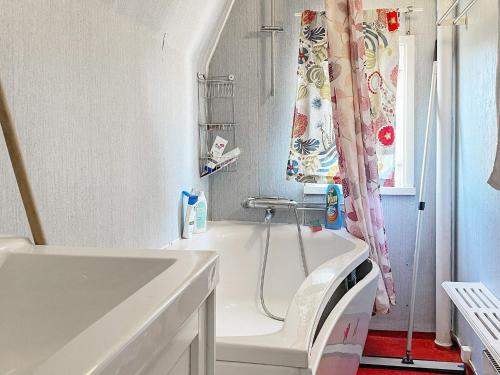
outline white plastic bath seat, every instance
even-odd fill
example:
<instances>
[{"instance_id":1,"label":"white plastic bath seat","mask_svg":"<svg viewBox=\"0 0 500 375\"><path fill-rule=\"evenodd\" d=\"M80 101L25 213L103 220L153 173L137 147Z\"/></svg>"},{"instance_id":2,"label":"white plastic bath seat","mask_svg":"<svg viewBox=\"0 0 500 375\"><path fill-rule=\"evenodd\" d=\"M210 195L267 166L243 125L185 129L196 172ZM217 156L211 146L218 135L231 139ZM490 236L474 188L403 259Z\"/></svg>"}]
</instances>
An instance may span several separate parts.
<instances>
[{"instance_id":1,"label":"white plastic bath seat","mask_svg":"<svg viewBox=\"0 0 500 375\"><path fill-rule=\"evenodd\" d=\"M275 323L276 332L264 335L245 335L239 336L234 334L222 336L217 335L217 360L232 361L280 366L286 366L304 368L309 366L309 357L316 329L318 326L321 315L334 292L349 274L353 270L366 259L366 254L360 253L359 259L353 258L351 254L343 254L325 263L313 271L300 287L289 306L284 322L281 328ZM357 265L353 267L346 266L352 262ZM238 329L233 328L233 332L237 333ZM256 313L264 315L256 309ZM244 320L239 323L244 325ZM264 316L267 320L271 319Z\"/></svg>"},{"instance_id":2,"label":"white plastic bath seat","mask_svg":"<svg viewBox=\"0 0 500 375\"><path fill-rule=\"evenodd\" d=\"M379 271L377 267L372 267L371 262L366 261L371 270L364 278L344 295L328 315L314 341L316 327L311 331L307 331L308 325L305 320L300 323L287 321L288 313L283 329L273 334L250 337L217 337L217 375L232 375L236 373L243 375L293 375L355 375L359 365L368 329L375 293ZM290 326L294 323L298 325L292 331Z\"/></svg>"},{"instance_id":3,"label":"white plastic bath seat","mask_svg":"<svg viewBox=\"0 0 500 375\"><path fill-rule=\"evenodd\" d=\"M267 316L259 309L254 301L243 300L239 301L224 301L220 298L217 302L217 317L216 334L218 338L224 337L241 336L254 336L270 334L278 332L283 326L283 322L272 319ZM288 306L288 301L282 303L282 307L273 311L284 315Z\"/></svg>"}]
</instances>

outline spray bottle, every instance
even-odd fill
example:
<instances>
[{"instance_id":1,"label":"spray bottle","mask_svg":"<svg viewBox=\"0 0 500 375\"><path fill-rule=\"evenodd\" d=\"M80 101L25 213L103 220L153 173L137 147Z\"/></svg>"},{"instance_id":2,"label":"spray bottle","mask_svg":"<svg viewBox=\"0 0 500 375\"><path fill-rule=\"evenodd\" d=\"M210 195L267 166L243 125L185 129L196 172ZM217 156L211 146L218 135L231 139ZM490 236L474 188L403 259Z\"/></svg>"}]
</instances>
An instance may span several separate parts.
<instances>
[{"instance_id":1,"label":"spray bottle","mask_svg":"<svg viewBox=\"0 0 500 375\"><path fill-rule=\"evenodd\" d=\"M327 188L326 195L326 210L325 227L328 229L335 229L337 230L342 228L342 215L340 207L340 198L341 194L338 186L334 184L330 184Z\"/></svg>"}]
</instances>

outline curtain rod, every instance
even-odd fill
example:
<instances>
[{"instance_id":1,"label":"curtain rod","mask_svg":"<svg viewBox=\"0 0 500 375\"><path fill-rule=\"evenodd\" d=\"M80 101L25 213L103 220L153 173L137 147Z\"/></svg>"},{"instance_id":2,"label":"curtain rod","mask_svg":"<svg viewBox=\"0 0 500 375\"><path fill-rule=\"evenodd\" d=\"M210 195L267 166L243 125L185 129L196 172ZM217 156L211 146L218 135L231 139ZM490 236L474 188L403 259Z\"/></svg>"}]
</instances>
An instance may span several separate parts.
<instances>
[{"instance_id":1,"label":"curtain rod","mask_svg":"<svg viewBox=\"0 0 500 375\"><path fill-rule=\"evenodd\" d=\"M466 23L466 20L463 20L464 16L466 16L468 11L473 7L478 0L471 0L464 8L459 14L456 18L454 18L447 20L448 15L460 4L460 0L455 0L448 8L439 19L436 23L437 26L452 25L456 26L457 25L461 25Z\"/></svg>"},{"instance_id":2,"label":"curtain rod","mask_svg":"<svg viewBox=\"0 0 500 375\"><path fill-rule=\"evenodd\" d=\"M466 6L454 20L453 23L453 25L458 25L463 17L467 15L467 13L472 6L474 6L477 1L478 0L473 0L468 4Z\"/></svg>"},{"instance_id":3,"label":"curtain rod","mask_svg":"<svg viewBox=\"0 0 500 375\"><path fill-rule=\"evenodd\" d=\"M422 12L425 10L422 8L417 8L409 7L405 9L400 9L399 12L402 13L410 14L414 12ZM297 17L301 17L302 15L302 13L295 13L296 18ZM363 9L366 10L375 10L378 8L366 8L368 9Z\"/></svg>"}]
</instances>

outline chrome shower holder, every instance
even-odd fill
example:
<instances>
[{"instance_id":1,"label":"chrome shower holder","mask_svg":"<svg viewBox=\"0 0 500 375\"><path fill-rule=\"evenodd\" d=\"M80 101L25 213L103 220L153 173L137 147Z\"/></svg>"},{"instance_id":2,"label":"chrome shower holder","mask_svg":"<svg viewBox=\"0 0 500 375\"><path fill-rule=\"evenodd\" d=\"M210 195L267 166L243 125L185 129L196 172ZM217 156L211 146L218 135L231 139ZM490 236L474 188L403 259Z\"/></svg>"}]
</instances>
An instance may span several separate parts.
<instances>
[{"instance_id":1,"label":"chrome shower holder","mask_svg":"<svg viewBox=\"0 0 500 375\"><path fill-rule=\"evenodd\" d=\"M276 41L276 33L280 33L284 32L284 28L280 25L276 25L276 21L275 0L271 0L271 25L263 25L260 30L261 32L270 33L271 35L271 93L270 91L271 96L275 96L276 92L276 66L275 62L276 58L276 51L275 53L276 47L275 45Z\"/></svg>"}]
</instances>

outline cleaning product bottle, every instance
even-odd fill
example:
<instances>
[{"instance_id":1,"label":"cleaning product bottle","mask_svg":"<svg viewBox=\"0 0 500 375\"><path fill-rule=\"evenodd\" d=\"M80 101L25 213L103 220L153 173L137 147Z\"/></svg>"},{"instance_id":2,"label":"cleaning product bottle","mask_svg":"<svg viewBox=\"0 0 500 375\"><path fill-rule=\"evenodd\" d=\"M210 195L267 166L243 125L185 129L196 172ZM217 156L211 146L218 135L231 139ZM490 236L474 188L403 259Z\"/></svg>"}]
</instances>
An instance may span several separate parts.
<instances>
[{"instance_id":1,"label":"cleaning product bottle","mask_svg":"<svg viewBox=\"0 0 500 375\"><path fill-rule=\"evenodd\" d=\"M196 194L198 196L198 200L196 206L196 215L194 233L201 233L206 232L207 226L207 203L205 195L203 191L201 191Z\"/></svg>"},{"instance_id":2,"label":"cleaning product bottle","mask_svg":"<svg viewBox=\"0 0 500 375\"><path fill-rule=\"evenodd\" d=\"M329 229L341 229L342 225L342 216L340 208L340 190L338 186L334 184L330 184L327 188L326 195L326 214L325 227Z\"/></svg>"},{"instance_id":3,"label":"cleaning product bottle","mask_svg":"<svg viewBox=\"0 0 500 375\"><path fill-rule=\"evenodd\" d=\"M194 230L196 215L196 205L199 198L195 195L190 195L188 200L188 204L185 216L184 227L183 226L182 238L188 239L191 238Z\"/></svg>"}]
</instances>

